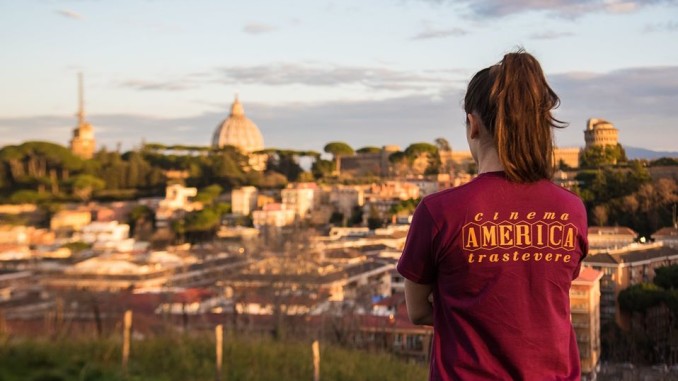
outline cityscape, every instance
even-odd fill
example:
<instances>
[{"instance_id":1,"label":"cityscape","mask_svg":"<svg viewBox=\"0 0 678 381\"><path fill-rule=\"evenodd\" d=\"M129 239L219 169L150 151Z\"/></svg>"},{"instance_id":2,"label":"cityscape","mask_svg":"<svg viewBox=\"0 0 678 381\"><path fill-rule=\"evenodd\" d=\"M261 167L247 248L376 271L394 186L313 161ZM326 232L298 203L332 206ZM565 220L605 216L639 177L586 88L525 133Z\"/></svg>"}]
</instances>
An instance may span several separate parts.
<instances>
[{"instance_id":1,"label":"cityscape","mask_svg":"<svg viewBox=\"0 0 678 381\"><path fill-rule=\"evenodd\" d=\"M243 68L234 75L241 79L213 114L218 123L195 118L186 131L159 117L150 123L167 123L166 129L124 116L131 125L112 133L111 118L98 126L96 97L90 96L90 70L68 68L68 87L61 92L69 119L13 115L16 99L0 111L0 131L7 132L0 147L0 380L163 380L426 379L434 327L412 324L407 316L403 277L396 270L415 208L423 197L473 181L479 171L459 132L450 140L449 125L418 130L418 113L409 128L396 123L392 135L370 132L369 124L310 132L303 129L274 130L271 121L285 121L289 112L308 115L309 126L319 109L294 106L309 95L304 88L268 94L243 78L253 74ZM582 380L669 380L678 378L678 156L673 111L651 131L655 119L640 127L618 106L609 108L565 109L571 121L567 135L556 135L553 182L579 195L587 208L589 252L570 290L570 310L580 355ZM566 25L585 17L580 9L556 6L538 10L557 19L553 25ZM468 11L499 18L521 11L524 1L510 2L518 11L487 2ZM258 38L285 27L279 25L249 22L241 32ZM427 23L425 33L410 40L464 37L466 31L437 30ZM656 11L652 7L619 11L622 2L607 2L597 10L608 16ZM70 22L90 21L83 14L62 8L49 12ZM407 119L407 106L420 107L412 92L403 96L398 118ZM169 94L181 90L146 82L133 84ZM678 84L668 79L656 92L678 95ZM451 99L447 88L444 95L424 94L433 106ZM412 91L434 86L441 80L421 77ZM391 73L375 81L381 86L404 90L385 80L390 74L406 84L400 73ZM354 97L353 89L337 89L337 99ZM95 78L94 93L102 100L102 81ZM489 239L479 224L477 246ZM345 102L325 99L341 112ZM643 99L648 104L665 102L658 96ZM655 28L675 30L675 24L655 24ZM36 123L31 133L21 123ZM567 262L571 258L559 255L552 260ZM446 106L459 109L456 98ZM301 72L315 71L310 63ZM281 92L290 102L277 100Z\"/></svg>"},{"instance_id":2,"label":"cityscape","mask_svg":"<svg viewBox=\"0 0 678 381\"><path fill-rule=\"evenodd\" d=\"M471 181L476 174L469 151L453 151L442 137L433 143L415 143L403 150L396 146L352 148L344 142L330 142L324 149L332 158L324 160L318 152L266 150L262 135L237 96L227 117L215 128L211 145L200 147L148 144L128 153L97 151L96 128L87 122L82 97L69 147L43 142L29 142L1 149L4 189L36 188L15 190L0 208L4 222L0 229L0 253L3 331L16 335L110 335L115 331L125 310L134 311L134 333L143 337L168 325L180 330L206 330L221 323L228 331L285 338L317 338L355 348L380 350L421 363L427 361L433 328L413 325L407 318L403 292L404 279L395 270L414 209L421 197ZM640 220L632 227L606 224L615 212L609 206L609 218L594 207L588 236L591 250L570 292L572 321L577 334L584 379L595 379L603 359L638 364L678 365L678 341L672 333L675 328L672 288L678 266L678 229L676 222L678 160L628 161L618 140L619 131L608 121L591 117L584 131L585 148L559 148L554 154L560 168L553 181L582 194L601 185L601 178L621 174L639 179L635 193L650 192L659 209L652 224ZM191 162L214 158L217 173L205 174ZM300 157L314 158L310 170L300 168ZM44 182L30 175L30 171L41 171ZM658 297L661 286L670 293Z\"/></svg>"}]
</instances>

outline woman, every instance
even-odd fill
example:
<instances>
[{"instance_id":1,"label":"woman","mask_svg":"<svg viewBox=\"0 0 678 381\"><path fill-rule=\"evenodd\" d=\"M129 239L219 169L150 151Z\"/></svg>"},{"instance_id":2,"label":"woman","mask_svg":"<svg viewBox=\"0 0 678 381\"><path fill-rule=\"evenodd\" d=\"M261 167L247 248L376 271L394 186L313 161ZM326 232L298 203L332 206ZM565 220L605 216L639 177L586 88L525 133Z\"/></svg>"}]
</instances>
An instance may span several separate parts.
<instances>
[{"instance_id":1,"label":"woman","mask_svg":"<svg viewBox=\"0 0 678 381\"><path fill-rule=\"evenodd\" d=\"M478 72L469 83L464 103L467 139L473 157L477 164L479 176L469 183L428 196L417 207L397 270L406 278L405 289L408 313L413 323L434 326L430 373L430 380L575 380L580 378L579 358L575 335L570 321L569 290L572 280L578 276L581 261L587 253L587 228L585 207L576 195L552 183L553 163L553 128L565 126L551 115L560 100L547 83L538 61L523 50L504 56L501 62Z\"/></svg>"}]
</instances>

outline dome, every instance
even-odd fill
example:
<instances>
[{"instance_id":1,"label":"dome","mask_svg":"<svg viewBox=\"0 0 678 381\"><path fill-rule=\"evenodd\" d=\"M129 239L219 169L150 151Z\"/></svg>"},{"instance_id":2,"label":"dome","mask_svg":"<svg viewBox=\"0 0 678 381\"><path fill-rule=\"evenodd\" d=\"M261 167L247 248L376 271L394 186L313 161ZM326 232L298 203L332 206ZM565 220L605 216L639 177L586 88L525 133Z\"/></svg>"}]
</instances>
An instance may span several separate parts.
<instances>
[{"instance_id":1,"label":"dome","mask_svg":"<svg viewBox=\"0 0 678 381\"><path fill-rule=\"evenodd\" d=\"M227 145L235 146L245 153L249 153L264 149L264 144L262 135L255 123L246 117L244 111L243 107L237 96L231 108L230 116L222 122L217 128L213 136L212 142L212 146L216 148L220 148Z\"/></svg>"}]
</instances>

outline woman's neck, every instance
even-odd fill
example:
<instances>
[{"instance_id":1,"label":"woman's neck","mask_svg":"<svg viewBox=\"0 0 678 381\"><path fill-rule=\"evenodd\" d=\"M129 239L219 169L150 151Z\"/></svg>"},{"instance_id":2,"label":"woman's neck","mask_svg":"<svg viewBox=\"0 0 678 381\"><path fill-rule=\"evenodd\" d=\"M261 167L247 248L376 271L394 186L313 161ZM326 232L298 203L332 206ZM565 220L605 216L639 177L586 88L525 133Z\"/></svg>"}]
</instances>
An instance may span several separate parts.
<instances>
[{"instance_id":1,"label":"woman's neck","mask_svg":"<svg viewBox=\"0 0 678 381\"><path fill-rule=\"evenodd\" d=\"M504 168L500 160L496 149L492 146L486 146L478 151L478 174L489 172L504 171Z\"/></svg>"}]
</instances>

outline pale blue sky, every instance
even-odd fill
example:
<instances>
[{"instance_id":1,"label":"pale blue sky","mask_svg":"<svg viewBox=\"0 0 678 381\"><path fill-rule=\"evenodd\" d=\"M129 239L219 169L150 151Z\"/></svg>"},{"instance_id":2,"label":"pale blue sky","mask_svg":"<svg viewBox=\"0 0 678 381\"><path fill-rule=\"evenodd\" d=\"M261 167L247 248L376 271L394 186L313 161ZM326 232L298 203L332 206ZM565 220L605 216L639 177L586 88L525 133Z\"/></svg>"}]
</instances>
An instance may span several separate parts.
<instances>
[{"instance_id":1,"label":"pale blue sky","mask_svg":"<svg viewBox=\"0 0 678 381\"><path fill-rule=\"evenodd\" d=\"M582 146L585 122L590 116L610 119L619 129L622 144L660 150L678 150L678 1L567 0L493 0L249 1L103 1L69 0L0 1L0 145L40 139L66 144L75 124L77 71L85 72L87 112L99 142L113 148L120 141L125 149L145 140L168 143L209 144L215 126L226 117L235 92L239 93L248 116L261 128L267 146L319 150L327 141L344 140L357 148L365 145L406 144L446 137L455 149L465 149L460 103L466 83L474 72L499 60L503 54L520 44L538 57L563 104L557 114L572 125L556 136L560 146Z\"/></svg>"}]
</instances>

